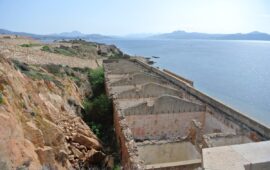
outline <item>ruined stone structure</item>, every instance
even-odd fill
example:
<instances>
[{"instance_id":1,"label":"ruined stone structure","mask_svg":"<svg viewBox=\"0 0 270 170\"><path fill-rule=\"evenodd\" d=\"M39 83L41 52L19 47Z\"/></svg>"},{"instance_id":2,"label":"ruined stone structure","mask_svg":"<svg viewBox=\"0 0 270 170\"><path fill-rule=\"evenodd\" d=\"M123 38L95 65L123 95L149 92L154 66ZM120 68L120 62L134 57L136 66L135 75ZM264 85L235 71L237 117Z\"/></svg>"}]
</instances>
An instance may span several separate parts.
<instances>
[{"instance_id":1,"label":"ruined stone structure","mask_svg":"<svg viewBox=\"0 0 270 170\"><path fill-rule=\"evenodd\" d=\"M162 71L135 59L129 60L105 60L104 64L107 94L113 99L115 128L120 147L122 164L125 169L194 169L203 167L203 162L202 155L204 148L209 148L230 145L248 143L266 140L270 139L270 130L269 128L217 101L192 87L194 83L168 71Z\"/></svg>"}]
</instances>

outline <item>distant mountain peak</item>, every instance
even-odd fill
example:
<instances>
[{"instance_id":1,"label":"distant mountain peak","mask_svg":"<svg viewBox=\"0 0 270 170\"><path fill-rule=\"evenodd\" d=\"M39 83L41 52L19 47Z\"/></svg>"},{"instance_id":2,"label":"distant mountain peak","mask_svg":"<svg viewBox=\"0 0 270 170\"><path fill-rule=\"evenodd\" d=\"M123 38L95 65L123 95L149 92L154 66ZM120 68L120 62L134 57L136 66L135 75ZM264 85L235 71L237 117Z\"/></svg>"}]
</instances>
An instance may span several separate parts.
<instances>
[{"instance_id":1,"label":"distant mountain peak","mask_svg":"<svg viewBox=\"0 0 270 170\"><path fill-rule=\"evenodd\" d=\"M223 40L266 40L270 41L270 36L269 34L257 31L255 31L248 33L244 33L226 34L214 34L206 33L192 32L188 32L180 30L169 33L166 33L152 36L152 37L149 38L162 39L204 39Z\"/></svg>"},{"instance_id":2,"label":"distant mountain peak","mask_svg":"<svg viewBox=\"0 0 270 170\"><path fill-rule=\"evenodd\" d=\"M74 30L75 31L68 32L64 32L57 34L52 34L55 36L72 37L81 37L86 35L78 31Z\"/></svg>"},{"instance_id":3,"label":"distant mountain peak","mask_svg":"<svg viewBox=\"0 0 270 170\"><path fill-rule=\"evenodd\" d=\"M177 30L175 31L171 32L173 33L188 33L186 31L182 30Z\"/></svg>"},{"instance_id":4,"label":"distant mountain peak","mask_svg":"<svg viewBox=\"0 0 270 170\"><path fill-rule=\"evenodd\" d=\"M264 33L257 31L253 31L248 34L266 34Z\"/></svg>"}]
</instances>

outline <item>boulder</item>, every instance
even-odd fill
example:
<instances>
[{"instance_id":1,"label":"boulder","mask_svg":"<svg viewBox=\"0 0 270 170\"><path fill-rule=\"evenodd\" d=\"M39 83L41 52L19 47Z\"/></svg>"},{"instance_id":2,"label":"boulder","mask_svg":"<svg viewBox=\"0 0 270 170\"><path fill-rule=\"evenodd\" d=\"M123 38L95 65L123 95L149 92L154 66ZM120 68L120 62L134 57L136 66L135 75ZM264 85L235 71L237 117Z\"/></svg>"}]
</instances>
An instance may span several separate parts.
<instances>
[{"instance_id":1,"label":"boulder","mask_svg":"<svg viewBox=\"0 0 270 170\"><path fill-rule=\"evenodd\" d=\"M71 145L70 148L74 156L78 158L82 158L83 157L83 153L78 149L75 147Z\"/></svg>"},{"instance_id":2,"label":"boulder","mask_svg":"<svg viewBox=\"0 0 270 170\"><path fill-rule=\"evenodd\" d=\"M89 149L95 148L93 149L100 150L102 148L101 144L95 139L85 136L81 134L76 134L78 135L74 136L73 141L85 146Z\"/></svg>"},{"instance_id":3,"label":"boulder","mask_svg":"<svg viewBox=\"0 0 270 170\"><path fill-rule=\"evenodd\" d=\"M26 123L24 127L25 133L24 131L25 137L25 138L32 142L36 147L43 147L44 145L44 140L42 131L36 127L36 125L32 122L26 122Z\"/></svg>"},{"instance_id":4,"label":"boulder","mask_svg":"<svg viewBox=\"0 0 270 170\"><path fill-rule=\"evenodd\" d=\"M98 164L103 163L106 155L100 151L94 150L96 149L92 149L88 151L86 155L86 159L89 164Z\"/></svg>"},{"instance_id":5,"label":"boulder","mask_svg":"<svg viewBox=\"0 0 270 170\"><path fill-rule=\"evenodd\" d=\"M54 160L55 154L54 156L53 148L52 148L48 146L44 146L44 148L40 148L40 147L36 149L36 152L38 156L39 160L41 164L48 164L52 165L54 164Z\"/></svg>"}]
</instances>

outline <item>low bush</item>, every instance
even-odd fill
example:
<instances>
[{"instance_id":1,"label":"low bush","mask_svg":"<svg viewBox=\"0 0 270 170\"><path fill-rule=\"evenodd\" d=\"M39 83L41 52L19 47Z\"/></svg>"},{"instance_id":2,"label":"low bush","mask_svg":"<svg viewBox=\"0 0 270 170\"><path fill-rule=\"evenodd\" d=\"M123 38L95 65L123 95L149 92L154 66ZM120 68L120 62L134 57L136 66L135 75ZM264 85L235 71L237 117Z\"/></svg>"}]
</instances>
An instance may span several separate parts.
<instances>
[{"instance_id":1,"label":"low bush","mask_svg":"<svg viewBox=\"0 0 270 170\"><path fill-rule=\"evenodd\" d=\"M32 43L28 44L24 44L20 45L22 47L29 47L40 46L40 44L37 44Z\"/></svg>"},{"instance_id":2,"label":"low bush","mask_svg":"<svg viewBox=\"0 0 270 170\"><path fill-rule=\"evenodd\" d=\"M71 56L76 55L76 52L70 48L63 48L59 47L61 48L57 47L53 49L54 51L54 53L60 54L68 56Z\"/></svg>"},{"instance_id":3,"label":"low bush","mask_svg":"<svg viewBox=\"0 0 270 170\"><path fill-rule=\"evenodd\" d=\"M88 77L89 77L89 80L91 84L94 95L95 96L97 96L104 92L105 92L104 79L104 71L102 67L100 67L94 70L90 70Z\"/></svg>"},{"instance_id":4,"label":"low bush","mask_svg":"<svg viewBox=\"0 0 270 170\"><path fill-rule=\"evenodd\" d=\"M4 103L3 102L3 96L1 91L0 93L0 104Z\"/></svg>"},{"instance_id":5,"label":"low bush","mask_svg":"<svg viewBox=\"0 0 270 170\"><path fill-rule=\"evenodd\" d=\"M45 45L46 46L43 46L41 50L47 52L52 52L52 51L49 46Z\"/></svg>"},{"instance_id":6,"label":"low bush","mask_svg":"<svg viewBox=\"0 0 270 170\"><path fill-rule=\"evenodd\" d=\"M102 133L102 124L99 124L94 122L90 122L89 125L94 134L99 138L102 138L101 131Z\"/></svg>"},{"instance_id":7,"label":"low bush","mask_svg":"<svg viewBox=\"0 0 270 170\"><path fill-rule=\"evenodd\" d=\"M24 74L34 80L42 80L51 81L55 83L59 88L62 88L63 86L64 85L53 76L39 69L34 67L34 69L32 66L25 63L23 63L17 60L12 60L12 61L14 64L15 68L19 70ZM57 72L57 65L52 65L51 69L56 72Z\"/></svg>"},{"instance_id":8,"label":"low bush","mask_svg":"<svg viewBox=\"0 0 270 170\"><path fill-rule=\"evenodd\" d=\"M121 166L118 164L114 166L113 170L121 170Z\"/></svg>"},{"instance_id":9,"label":"low bush","mask_svg":"<svg viewBox=\"0 0 270 170\"><path fill-rule=\"evenodd\" d=\"M103 143L106 148L108 149L107 152L114 156L116 166L113 168L116 170L120 169L119 163L120 165L119 147L116 140L114 128L113 123L113 113L112 100L107 97L105 93L104 78L104 72L103 68L98 68L94 70L88 70L89 81L92 86L93 96L85 99L83 103L84 108L84 112L82 113L84 121L87 123L92 130Z\"/></svg>"},{"instance_id":10,"label":"low bush","mask_svg":"<svg viewBox=\"0 0 270 170\"><path fill-rule=\"evenodd\" d=\"M86 122L96 121L94 122L98 123L102 123L106 122L107 123L111 123L112 113L112 103L110 99L104 94L102 94L98 96L91 99L85 99L83 103L84 108L85 112L85 117L84 115Z\"/></svg>"}]
</instances>

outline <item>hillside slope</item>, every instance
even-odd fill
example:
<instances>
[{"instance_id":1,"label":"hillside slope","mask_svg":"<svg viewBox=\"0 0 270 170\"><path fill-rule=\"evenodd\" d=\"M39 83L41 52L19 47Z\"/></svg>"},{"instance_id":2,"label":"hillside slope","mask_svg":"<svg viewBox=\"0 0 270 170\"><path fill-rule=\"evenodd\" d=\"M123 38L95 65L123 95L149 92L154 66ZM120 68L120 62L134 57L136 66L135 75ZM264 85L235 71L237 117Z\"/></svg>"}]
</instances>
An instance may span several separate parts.
<instances>
[{"instance_id":1,"label":"hillside slope","mask_svg":"<svg viewBox=\"0 0 270 170\"><path fill-rule=\"evenodd\" d=\"M57 77L47 72L42 68L35 68L16 62L15 64L1 56L0 59L0 91L1 95L0 114L0 169L16 169L20 168L39 169L45 168L52 169L64 169L79 168L79 163L87 167L101 163L105 160L105 155L102 151L102 145L98 139L80 117L81 104L85 91L80 90L78 86L68 77ZM33 77L26 72L30 70L39 70L37 77Z\"/></svg>"},{"instance_id":2,"label":"hillside slope","mask_svg":"<svg viewBox=\"0 0 270 170\"><path fill-rule=\"evenodd\" d=\"M82 113L84 113L83 100L92 95L92 88L88 76L89 72L99 65L87 65L87 61L95 60L97 58L92 58L76 56L66 56L62 54L55 54L50 52L42 51L35 46L31 47L21 47L20 44L28 44L39 43L30 39L20 38L16 38L16 41L8 38L0 39L0 126L0 170L27 169L33 170L46 169L73 169L92 168L96 167L109 169L113 167L113 158L109 156L103 143L92 131L82 118Z\"/></svg>"}]
</instances>

